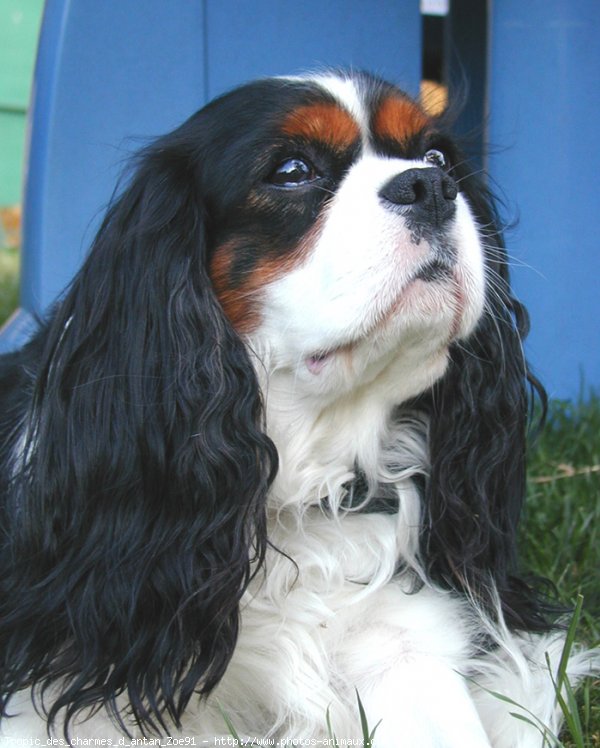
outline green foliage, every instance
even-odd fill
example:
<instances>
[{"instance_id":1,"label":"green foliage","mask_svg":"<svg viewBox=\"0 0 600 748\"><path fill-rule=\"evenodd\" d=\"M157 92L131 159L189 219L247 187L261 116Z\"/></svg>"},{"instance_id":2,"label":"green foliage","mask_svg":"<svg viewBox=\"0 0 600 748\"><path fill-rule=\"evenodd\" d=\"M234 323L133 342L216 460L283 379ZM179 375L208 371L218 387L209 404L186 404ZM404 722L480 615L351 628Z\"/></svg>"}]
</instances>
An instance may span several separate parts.
<instances>
[{"instance_id":1,"label":"green foliage","mask_svg":"<svg viewBox=\"0 0 600 748\"><path fill-rule=\"evenodd\" d=\"M381 720L376 724L374 728L370 730L366 713L361 699L358 690L355 690L357 701L362 733L362 745L366 748L372 748L374 736L381 722ZM326 721L328 737L329 741L332 746L338 746L344 744L338 740L333 730L331 720L330 707L328 707L326 713Z\"/></svg>"},{"instance_id":2,"label":"green foliage","mask_svg":"<svg viewBox=\"0 0 600 748\"><path fill-rule=\"evenodd\" d=\"M572 603L580 593L585 601L582 617L583 628L592 642L600 639L600 399L593 394L587 400L574 403L559 401L552 401L546 427L531 451L530 458L527 507L521 542L524 566L536 573L549 578L556 584L560 599Z\"/></svg>"},{"instance_id":3,"label":"green foliage","mask_svg":"<svg viewBox=\"0 0 600 748\"><path fill-rule=\"evenodd\" d=\"M18 306L18 283L19 253L16 248L0 248L0 324L1 326Z\"/></svg>"},{"instance_id":4,"label":"green foliage","mask_svg":"<svg viewBox=\"0 0 600 748\"><path fill-rule=\"evenodd\" d=\"M575 402L555 401L551 402L547 425L531 449L528 476L528 501L521 541L523 566L551 580L556 586L559 600L576 606L566 646L571 647L573 638L596 646L600 645L600 398L591 392L588 398ZM588 680L576 696L577 704L564 670L564 657L557 678L560 694L559 703L565 714L565 735L561 736L565 748L600 747L600 685L598 681Z\"/></svg>"}]
</instances>

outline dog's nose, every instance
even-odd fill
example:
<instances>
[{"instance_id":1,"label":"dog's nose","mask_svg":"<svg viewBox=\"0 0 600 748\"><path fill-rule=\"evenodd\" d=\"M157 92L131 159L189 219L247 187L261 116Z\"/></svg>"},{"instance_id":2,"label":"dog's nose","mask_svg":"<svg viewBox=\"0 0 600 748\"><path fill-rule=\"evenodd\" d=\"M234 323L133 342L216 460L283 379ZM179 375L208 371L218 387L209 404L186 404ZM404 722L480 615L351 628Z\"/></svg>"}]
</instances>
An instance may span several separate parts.
<instances>
[{"instance_id":1,"label":"dog's nose","mask_svg":"<svg viewBox=\"0 0 600 748\"><path fill-rule=\"evenodd\" d=\"M378 193L380 198L386 203L396 206L409 206L411 210L411 217L419 223L428 224L438 227L454 215L456 208L455 202L458 192L457 186L453 179L436 166L428 168L412 168L398 174L385 183Z\"/></svg>"}]
</instances>

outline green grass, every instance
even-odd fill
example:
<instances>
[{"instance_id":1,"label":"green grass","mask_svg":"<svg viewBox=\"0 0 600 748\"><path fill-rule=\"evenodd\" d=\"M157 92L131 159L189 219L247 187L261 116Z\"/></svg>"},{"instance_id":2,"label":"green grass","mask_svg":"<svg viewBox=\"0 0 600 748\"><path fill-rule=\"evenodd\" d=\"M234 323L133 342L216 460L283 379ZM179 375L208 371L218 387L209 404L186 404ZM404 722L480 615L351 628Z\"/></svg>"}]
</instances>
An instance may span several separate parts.
<instances>
[{"instance_id":1,"label":"green grass","mask_svg":"<svg viewBox=\"0 0 600 748\"><path fill-rule=\"evenodd\" d=\"M592 394L587 400L575 403L556 401L551 402L548 423L530 455L527 510L522 545L525 564L534 571L547 576L555 582L563 599L574 600L579 593L584 596L584 618L594 638L600 641L600 398Z\"/></svg>"},{"instance_id":2,"label":"green grass","mask_svg":"<svg viewBox=\"0 0 600 748\"><path fill-rule=\"evenodd\" d=\"M596 647L600 642L600 398L592 392L587 399L575 402L552 401L546 427L531 450L528 477L528 502L521 544L524 566L546 577L555 582L561 602L574 605L579 594L583 595L583 608L576 638ZM564 745L570 748L581 745L591 748L600 748L600 681L589 681L579 694L581 733L563 737Z\"/></svg>"},{"instance_id":3,"label":"green grass","mask_svg":"<svg viewBox=\"0 0 600 748\"><path fill-rule=\"evenodd\" d=\"M521 545L524 565L536 573L549 578L555 583L561 600L574 606L579 594L583 595L584 603L576 638L591 644L600 644L600 398L592 393L585 401L575 403L552 401L546 427L531 450L529 470L528 501ZM564 745L570 748L581 745L591 748L600 748L600 682L588 682L579 695L581 736L563 736ZM0 325L18 305L19 250L0 248Z\"/></svg>"},{"instance_id":4,"label":"green grass","mask_svg":"<svg viewBox=\"0 0 600 748\"><path fill-rule=\"evenodd\" d=\"M18 283L19 253L17 249L0 247L0 326L18 306Z\"/></svg>"}]
</instances>

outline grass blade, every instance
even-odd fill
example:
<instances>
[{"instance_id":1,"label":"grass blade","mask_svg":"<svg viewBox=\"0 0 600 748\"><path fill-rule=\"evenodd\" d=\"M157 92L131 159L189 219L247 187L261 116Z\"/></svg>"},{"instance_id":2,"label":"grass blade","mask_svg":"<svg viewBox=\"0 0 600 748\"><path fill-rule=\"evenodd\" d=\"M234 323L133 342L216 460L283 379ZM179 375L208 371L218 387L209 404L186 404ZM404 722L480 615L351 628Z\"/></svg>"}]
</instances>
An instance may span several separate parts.
<instances>
[{"instance_id":1,"label":"grass blade","mask_svg":"<svg viewBox=\"0 0 600 748\"><path fill-rule=\"evenodd\" d=\"M244 745L236 730L228 715L224 710L220 704L218 704L219 710L232 737L236 740L238 745Z\"/></svg>"},{"instance_id":2,"label":"grass blade","mask_svg":"<svg viewBox=\"0 0 600 748\"><path fill-rule=\"evenodd\" d=\"M326 721L328 733L329 740L332 741L334 746L338 746L338 741L334 731L333 730L331 720L331 716L330 712L331 708L329 705L326 712Z\"/></svg>"},{"instance_id":3,"label":"grass blade","mask_svg":"<svg viewBox=\"0 0 600 748\"><path fill-rule=\"evenodd\" d=\"M583 601L583 597L580 593L577 597L575 608L567 632L556 676L554 676L550 659L546 652L546 662L555 691L557 703L560 707L571 737L575 743L576 748L585 748L584 739L584 732L574 691L569 679L567 668L572 649L574 645L577 627L581 616Z\"/></svg>"},{"instance_id":4,"label":"grass blade","mask_svg":"<svg viewBox=\"0 0 600 748\"><path fill-rule=\"evenodd\" d=\"M542 748L546 746L550 746L550 748L566 748L560 739L556 736L544 725L538 720L539 724L538 724L528 717L523 714L514 712L510 712L509 715L516 719L524 722L535 728L541 735L543 739Z\"/></svg>"},{"instance_id":5,"label":"grass blade","mask_svg":"<svg viewBox=\"0 0 600 748\"><path fill-rule=\"evenodd\" d=\"M513 699L505 695L487 688L479 683L473 678L469 676L463 675L462 677L470 683L497 699L509 705L516 707L523 712L508 712L512 717L528 723L537 729L544 739L544 745L551 745L557 748L565 748L563 744L557 736L531 711ZM552 743L548 742L551 739Z\"/></svg>"},{"instance_id":6,"label":"grass blade","mask_svg":"<svg viewBox=\"0 0 600 748\"><path fill-rule=\"evenodd\" d=\"M581 615L583 604L583 597L580 593L577 597L576 603L570 623L568 628L562 653L558 668L555 687L560 692L564 680L567 676L567 669L570 656L575 640L576 632Z\"/></svg>"},{"instance_id":7,"label":"grass blade","mask_svg":"<svg viewBox=\"0 0 600 748\"><path fill-rule=\"evenodd\" d=\"M371 748L374 736L377 729L381 723L381 720L377 723L371 732L369 732L369 726L365 710L361 699L358 690L355 689L358 705L363 737L363 745L367 748Z\"/></svg>"}]
</instances>

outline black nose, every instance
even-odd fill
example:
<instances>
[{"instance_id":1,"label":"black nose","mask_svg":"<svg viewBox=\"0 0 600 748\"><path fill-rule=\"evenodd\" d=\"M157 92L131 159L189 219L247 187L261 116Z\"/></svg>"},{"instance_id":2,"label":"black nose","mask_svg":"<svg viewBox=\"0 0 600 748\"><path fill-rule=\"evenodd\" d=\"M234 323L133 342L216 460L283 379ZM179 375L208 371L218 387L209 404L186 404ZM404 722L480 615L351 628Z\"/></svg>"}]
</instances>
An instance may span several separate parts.
<instances>
[{"instance_id":1,"label":"black nose","mask_svg":"<svg viewBox=\"0 0 600 748\"><path fill-rule=\"evenodd\" d=\"M458 193L455 181L436 166L428 168L412 168L402 172L389 180L379 191L379 197L385 202L400 206L410 206L412 218L420 223L425 223L435 226L439 226L454 215L456 208L455 200Z\"/></svg>"}]
</instances>

